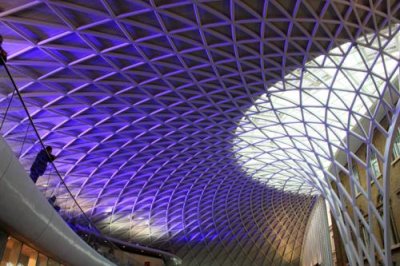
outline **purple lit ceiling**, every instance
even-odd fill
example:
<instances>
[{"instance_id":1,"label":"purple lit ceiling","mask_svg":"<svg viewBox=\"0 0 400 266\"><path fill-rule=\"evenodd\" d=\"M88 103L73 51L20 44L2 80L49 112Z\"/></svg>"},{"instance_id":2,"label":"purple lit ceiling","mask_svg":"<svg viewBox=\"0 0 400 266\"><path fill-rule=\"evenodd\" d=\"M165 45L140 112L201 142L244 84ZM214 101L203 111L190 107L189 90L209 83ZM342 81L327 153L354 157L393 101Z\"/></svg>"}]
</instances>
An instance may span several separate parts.
<instances>
[{"instance_id":1,"label":"purple lit ceiling","mask_svg":"<svg viewBox=\"0 0 400 266\"><path fill-rule=\"evenodd\" d=\"M342 44L385 27L399 15L399 4L394 1L382 1L370 8L369 1L264 1L151 1L105 0L75 1L0 1L0 31L4 38L4 48L9 54L8 64L45 143L53 146L58 157L56 165L81 206L105 234L125 240L171 251L181 257L185 265L299 265L303 235L315 198L305 194L304 190L315 193L315 188L299 174L297 182L304 193L286 192L256 179L243 168L234 151L235 130L245 113L268 88L310 60ZM283 176L296 175L296 169L290 169ZM22 133L15 130L9 132L10 137ZM3 90L2 103L7 100ZM279 164L286 161L277 157Z\"/></svg>"}]
</instances>

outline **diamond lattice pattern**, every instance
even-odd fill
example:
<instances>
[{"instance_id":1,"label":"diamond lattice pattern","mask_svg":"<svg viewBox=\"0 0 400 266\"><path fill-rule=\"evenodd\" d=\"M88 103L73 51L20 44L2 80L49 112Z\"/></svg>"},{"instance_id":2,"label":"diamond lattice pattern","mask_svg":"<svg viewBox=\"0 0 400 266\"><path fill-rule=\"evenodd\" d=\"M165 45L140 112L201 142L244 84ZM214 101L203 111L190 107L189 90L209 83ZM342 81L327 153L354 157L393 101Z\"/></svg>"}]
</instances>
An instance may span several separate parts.
<instances>
[{"instance_id":1,"label":"diamond lattice pattern","mask_svg":"<svg viewBox=\"0 0 400 266\"><path fill-rule=\"evenodd\" d=\"M106 235L171 251L182 257L184 265L295 265L299 263L302 242L308 216L318 194L325 191L323 174L333 159L332 154L341 147L342 132L350 129L376 99L380 98L381 87L392 77L397 66L392 53L385 49L385 58L378 57L384 46L392 47L399 15L399 4L394 1L380 1L371 6L369 1L348 2L344 1L141 1L137 0L47 1L18 0L0 2L0 30L4 37L4 48L9 54L8 64L45 143L53 146L58 157L56 164L81 207ZM20 125L27 121L17 109L9 111L16 124L9 126L6 136L10 142L24 139ZM42 177L37 184L63 197L57 179L46 183ZM20 158L28 168L36 150L25 146ZM1 106L6 106L10 93L9 87L1 87ZM371 71L372 67L389 63L384 71ZM350 122L343 122L341 114L346 114ZM322 108L327 110L324 116L318 115Z\"/></svg>"}]
</instances>

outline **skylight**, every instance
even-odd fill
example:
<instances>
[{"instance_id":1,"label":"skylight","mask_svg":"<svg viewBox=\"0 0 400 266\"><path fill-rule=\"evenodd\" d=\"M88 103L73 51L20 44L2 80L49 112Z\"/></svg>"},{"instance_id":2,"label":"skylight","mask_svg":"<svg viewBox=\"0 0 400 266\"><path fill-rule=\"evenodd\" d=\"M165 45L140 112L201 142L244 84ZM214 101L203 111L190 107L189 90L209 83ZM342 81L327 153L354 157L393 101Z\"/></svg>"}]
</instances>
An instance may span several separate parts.
<instances>
[{"instance_id":1,"label":"skylight","mask_svg":"<svg viewBox=\"0 0 400 266\"><path fill-rule=\"evenodd\" d=\"M278 82L267 89L268 93L261 96L242 118L236 130L235 153L243 167L253 178L278 189L295 192L316 194L317 190L313 183L317 180L324 183L322 169L327 169L331 163L339 146L345 146L342 142L346 135L356 124L361 117L369 112L373 105L385 92L387 85L386 80L392 79L398 66L400 37L398 33L391 41L384 37L388 34L384 31L379 34L365 36L358 40L356 45L349 43L343 44L333 49L326 55L322 55L308 62L302 69L298 69L286 75L283 81ZM385 47L382 54L379 47Z\"/></svg>"}]
</instances>

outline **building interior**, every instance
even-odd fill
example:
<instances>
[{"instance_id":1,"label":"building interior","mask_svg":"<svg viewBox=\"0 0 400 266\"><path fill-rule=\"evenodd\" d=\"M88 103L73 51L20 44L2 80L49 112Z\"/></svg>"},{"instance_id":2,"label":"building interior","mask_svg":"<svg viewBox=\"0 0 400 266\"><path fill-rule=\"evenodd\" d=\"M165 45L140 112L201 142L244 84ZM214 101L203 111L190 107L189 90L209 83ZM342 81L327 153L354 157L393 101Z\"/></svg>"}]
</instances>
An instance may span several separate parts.
<instances>
[{"instance_id":1,"label":"building interior","mask_svg":"<svg viewBox=\"0 0 400 266\"><path fill-rule=\"evenodd\" d=\"M293 0L289 1L267 0L1 0L0 5L0 193L0 266L90 265L199 266L231 266L400 265L400 0Z\"/></svg>"}]
</instances>

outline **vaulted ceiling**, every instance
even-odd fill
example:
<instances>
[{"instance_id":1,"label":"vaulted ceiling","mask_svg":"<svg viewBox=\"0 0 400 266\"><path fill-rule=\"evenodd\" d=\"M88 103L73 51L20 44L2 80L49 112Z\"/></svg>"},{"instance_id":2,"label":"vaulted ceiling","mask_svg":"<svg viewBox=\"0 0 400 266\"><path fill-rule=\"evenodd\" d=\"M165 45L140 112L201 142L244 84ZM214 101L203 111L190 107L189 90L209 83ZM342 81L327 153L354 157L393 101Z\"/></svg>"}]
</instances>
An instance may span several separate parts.
<instances>
[{"instance_id":1,"label":"vaulted ceiling","mask_svg":"<svg viewBox=\"0 0 400 266\"><path fill-rule=\"evenodd\" d=\"M0 2L0 31L4 38L3 48L8 52L8 64L44 142L53 146L57 157L56 165L81 207L106 235L171 251L181 257L186 265L298 265L300 258L301 246L308 217L320 188L309 178L323 165L294 156L288 148L286 153L275 154L272 160L258 164L245 164L258 156L248 158L239 151L254 144L241 135L250 130L242 120L269 107L254 107L256 103L272 101L270 96L288 100L281 93L288 90L285 86L277 86L283 81L288 82L290 74L340 45L356 42L360 36L368 36L399 21L399 3L395 1L379 1L371 7L369 1L191 1L92 0L88 1L18 1ZM18 126L25 117L17 109L11 110L15 124L6 132L9 139L23 138L23 128ZM21 156L28 166L36 152L35 144L25 148ZM5 85L0 89L2 109L7 105L10 90ZM262 157L287 148L278 140L268 153L262 152ZM283 124L282 112L274 112L274 124ZM63 195L54 179L50 184L52 193ZM268 164L280 174L267 171L260 173ZM43 177L37 184L43 188L49 184ZM293 141L291 145L297 150L303 149ZM280 135L290 135L288 130Z\"/></svg>"}]
</instances>

